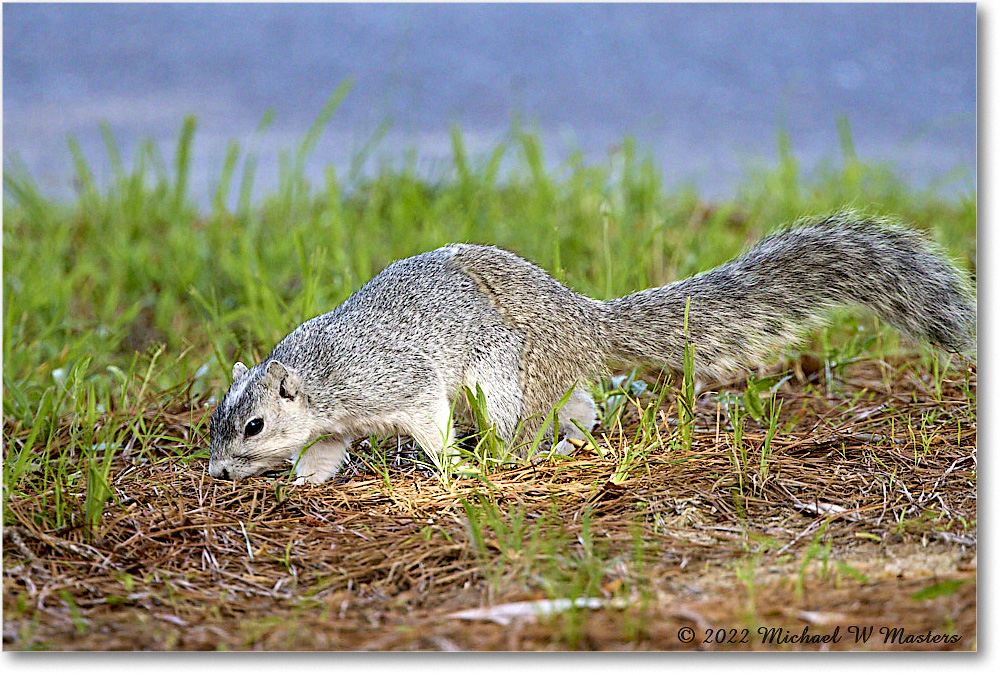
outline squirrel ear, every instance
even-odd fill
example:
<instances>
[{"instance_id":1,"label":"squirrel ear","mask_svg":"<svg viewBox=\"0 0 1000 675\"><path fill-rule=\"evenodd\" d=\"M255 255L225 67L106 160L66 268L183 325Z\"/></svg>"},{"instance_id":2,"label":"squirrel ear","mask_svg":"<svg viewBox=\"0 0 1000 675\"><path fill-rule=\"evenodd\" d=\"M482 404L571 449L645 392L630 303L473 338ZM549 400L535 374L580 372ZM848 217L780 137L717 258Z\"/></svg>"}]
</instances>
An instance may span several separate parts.
<instances>
[{"instance_id":1,"label":"squirrel ear","mask_svg":"<svg viewBox=\"0 0 1000 675\"><path fill-rule=\"evenodd\" d=\"M277 389L280 396L287 399L293 399L297 396L299 389L299 382L298 377L287 369L285 365L280 362L275 360L270 362L268 366L265 381L268 386Z\"/></svg>"},{"instance_id":2,"label":"squirrel ear","mask_svg":"<svg viewBox=\"0 0 1000 675\"><path fill-rule=\"evenodd\" d=\"M237 361L234 365L232 370L233 380L234 383L238 381L244 377L249 371L248 367L241 362Z\"/></svg>"}]
</instances>

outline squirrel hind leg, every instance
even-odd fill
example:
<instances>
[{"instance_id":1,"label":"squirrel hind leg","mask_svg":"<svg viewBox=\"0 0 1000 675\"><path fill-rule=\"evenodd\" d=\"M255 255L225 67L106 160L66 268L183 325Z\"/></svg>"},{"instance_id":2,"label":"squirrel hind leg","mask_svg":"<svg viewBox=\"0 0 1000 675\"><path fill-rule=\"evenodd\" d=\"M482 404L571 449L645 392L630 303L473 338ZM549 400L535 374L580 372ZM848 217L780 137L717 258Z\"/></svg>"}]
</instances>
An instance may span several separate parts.
<instances>
[{"instance_id":1,"label":"squirrel hind leg","mask_svg":"<svg viewBox=\"0 0 1000 675\"><path fill-rule=\"evenodd\" d=\"M576 420L588 433L597 425L597 408L592 396L578 384L576 389L562 409L558 413L560 430L565 432L565 437L580 440L586 440L584 435L571 420Z\"/></svg>"}]
</instances>

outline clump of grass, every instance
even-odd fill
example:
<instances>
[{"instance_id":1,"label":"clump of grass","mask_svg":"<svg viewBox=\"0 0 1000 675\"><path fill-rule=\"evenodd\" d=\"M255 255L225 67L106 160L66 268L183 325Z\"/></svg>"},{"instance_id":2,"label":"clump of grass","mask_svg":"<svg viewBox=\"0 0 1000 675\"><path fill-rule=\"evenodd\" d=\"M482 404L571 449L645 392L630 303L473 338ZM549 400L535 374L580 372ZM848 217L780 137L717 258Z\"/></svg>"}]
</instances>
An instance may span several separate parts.
<instances>
[{"instance_id":1,"label":"clump of grass","mask_svg":"<svg viewBox=\"0 0 1000 675\"><path fill-rule=\"evenodd\" d=\"M688 323L690 304L690 297L688 297L685 306L683 328L685 340L683 359L683 379L677 402L678 406L678 428L681 438L681 443L684 450L690 451L694 424L694 345L689 341Z\"/></svg>"},{"instance_id":2,"label":"clump of grass","mask_svg":"<svg viewBox=\"0 0 1000 675\"><path fill-rule=\"evenodd\" d=\"M509 461L510 451L503 439L498 436L495 426L489 418L485 395L477 382L475 392L465 386L464 393L468 408L472 411L478 434L475 439L475 448L468 454L468 458L470 467L476 467L481 474L488 474L493 470L504 465Z\"/></svg>"}]
</instances>

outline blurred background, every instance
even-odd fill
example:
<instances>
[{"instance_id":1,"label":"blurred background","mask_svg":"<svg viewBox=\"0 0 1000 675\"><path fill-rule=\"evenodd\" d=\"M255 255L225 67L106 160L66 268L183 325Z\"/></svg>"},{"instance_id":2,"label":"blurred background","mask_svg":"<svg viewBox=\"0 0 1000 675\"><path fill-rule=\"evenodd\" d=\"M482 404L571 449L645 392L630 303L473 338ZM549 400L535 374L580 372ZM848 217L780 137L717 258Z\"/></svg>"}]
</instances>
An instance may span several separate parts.
<instances>
[{"instance_id":1,"label":"blurred background","mask_svg":"<svg viewBox=\"0 0 1000 675\"><path fill-rule=\"evenodd\" d=\"M99 181L111 175L99 125L104 120L128 159L142 138L153 138L169 162L186 113L198 116L190 168L192 199L209 203L230 140L260 151L257 191L267 191L277 180L277 152L299 142L337 86L349 78L354 84L303 167L306 175L321 178L325 164L345 168L364 150L367 168L410 161L430 177L451 167L450 126L460 127L470 156L488 153L518 125L539 135L550 167L579 150L587 161L604 162L628 135L655 163L667 186L691 186L707 197L726 198L749 168L775 164L778 130L784 130L803 171L841 155L837 118L848 120L859 159L887 163L911 186L950 196L976 193L976 8L970 4L650 5L112 5L6 4L3 8L3 122L5 163L18 156L47 195L73 196L73 160L66 137L75 136Z\"/></svg>"}]
</instances>

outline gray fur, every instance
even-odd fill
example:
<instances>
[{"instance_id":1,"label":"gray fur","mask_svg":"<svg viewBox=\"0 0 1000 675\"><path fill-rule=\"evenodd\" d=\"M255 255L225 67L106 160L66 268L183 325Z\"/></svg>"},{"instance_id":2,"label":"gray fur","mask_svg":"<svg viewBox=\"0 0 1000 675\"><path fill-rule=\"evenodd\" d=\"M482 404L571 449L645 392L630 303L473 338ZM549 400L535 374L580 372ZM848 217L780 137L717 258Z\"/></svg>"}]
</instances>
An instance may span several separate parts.
<instances>
[{"instance_id":1,"label":"gray fur","mask_svg":"<svg viewBox=\"0 0 1000 675\"><path fill-rule=\"evenodd\" d=\"M910 335L956 352L973 345L976 319L968 281L920 235L884 222L841 214L774 233L729 263L682 281L601 303L571 291L538 267L512 253L489 246L456 244L393 263L333 311L305 322L282 340L262 363L250 369L236 363L232 387L211 418L211 475L242 478L293 460L300 481L320 482L335 475L353 438L371 433L411 434L427 452L442 459L453 442L452 410L463 413L462 385L483 388L489 414L501 438L511 442L532 436L540 420L569 388L606 373L609 363L642 363L680 370L685 342L683 323L685 304L690 297L689 334L700 374L717 375L759 362L774 349L795 340L820 321L828 307L858 303ZM579 386L560 415L560 426L575 433L571 417L590 429L597 422L593 399ZM247 422L256 417L264 419L264 431L252 437L243 437ZM523 422L521 438L514 438L518 422Z\"/></svg>"}]
</instances>

